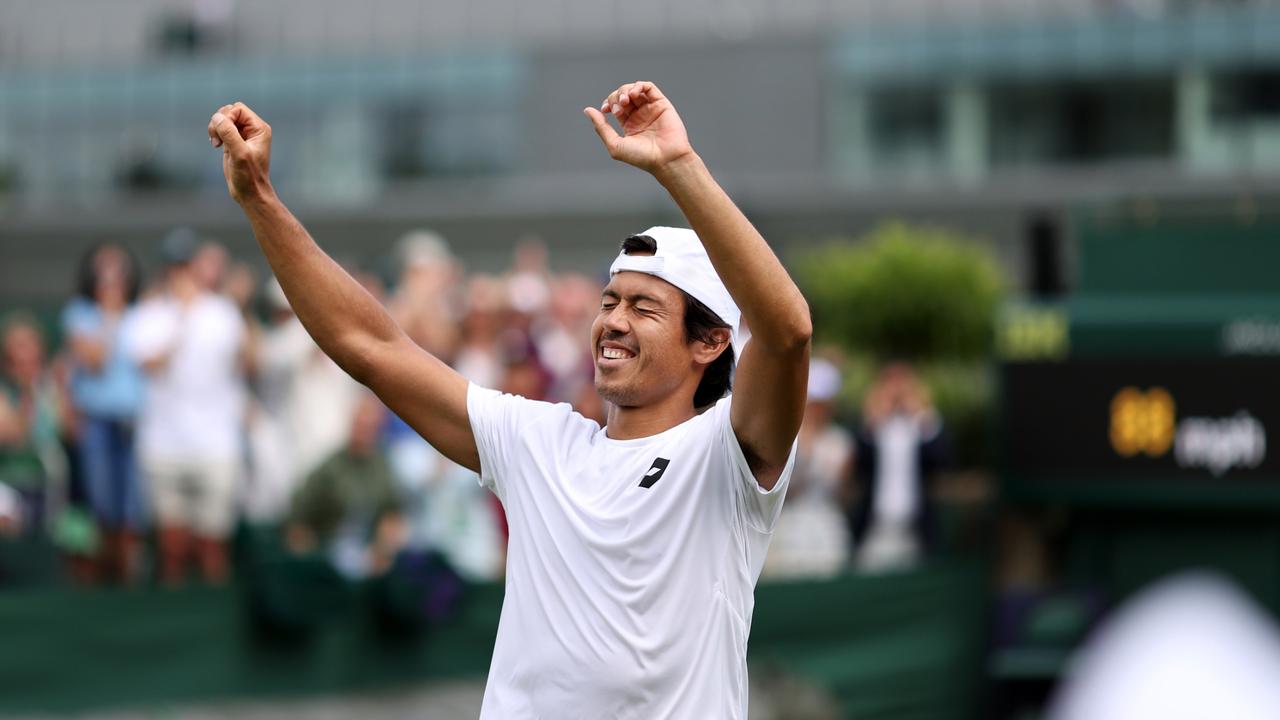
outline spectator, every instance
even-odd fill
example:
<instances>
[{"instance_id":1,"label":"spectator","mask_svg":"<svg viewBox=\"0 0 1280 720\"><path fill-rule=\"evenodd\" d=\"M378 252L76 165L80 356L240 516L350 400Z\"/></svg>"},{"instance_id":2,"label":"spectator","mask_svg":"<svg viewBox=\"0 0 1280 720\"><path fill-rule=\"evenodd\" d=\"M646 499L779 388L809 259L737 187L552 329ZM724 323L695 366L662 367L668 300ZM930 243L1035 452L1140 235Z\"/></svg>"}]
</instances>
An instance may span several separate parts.
<instances>
[{"instance_id":1,"label":"spectator","mask_svg":"<svg viewBox=\"0 0 1280 720\"><path fill-rule=\"evenodd\" d=\"M160 577L169 586L183 582L189 562L194 559L207 583L226 582L230 573L226 541L234 525L237 482L241 473L241 430L244 395L238 362L246 328L238 310L230 301L203 286L193 265L197 247L193 233L177 230L164 239L163 250L167 263L163 291L139 305L126 342L132 356L150 376L147 396L139 421L138 442L141 463L159 525Z\"/></svg>"},{"instance_id":2,"label":"spectator","mask_svg":"<svg viewBox=\"0 0 1280 720\"><path fill-rule=\"evenodd\" d=\"M548 255L546 245L538 237L530 236L519 240L514 249L513 266L505 279L510 307L516 312L529 317L539 316L546 311L551 299L551 275L548 268Z\"/></svg>"},{"instance_id":3,"label":"spectator","mask_svg":"<svg viewBox=\"0 0 1280 720\"><path fill-rule=\"evenodd\" d=\"M799 433L795 466L783 508L766 561L764 573L772 577L830 577L845 568L849 560L850 541L847 524L841 510L841 495L852 473L853 441L851 433L834 421L835 402L841 386L840 373L833 364L823 359L814 359L810 365L805 413Z\"/></svg>"},{"instance_id":4,"label":"spectator","mask_svg":"<svg viewBox=\"0 0 1280 720\"><path fill-rule=\"evenodd\" d=\"M456 285L460 274L458 265L443 238L435 232L421 230L408 233L399 243L400 278L394 294L388 304L388 310L405 333L421 347L446 361L453 357L457 342Z\"/></svg>"},{"instance_id":5,"label":"spectator","mask_svg":"<svg viewBox=\"0 0 1280 720\"><path fill-rule=\"evenodd\" d=\"M191 261L192 272L198 285L206 292L215 293L223 292L228 270L230 259L226 249L222 244L212 240L207 240L198 244ZM174 232L185 234L191 234L190 229L182 228Z\"/></svg>"},{"instance_id":6,"label":"spectator","mask_svg":"<svg viewBox=\"0 0 1280 720\"><path fill-rule=\"evenodd\" d=\"M265 292L269 320L255 354L257 411L253 416L251 429L253 483L248 496L248 508L251 519L266 522L280 520L287 510L289 499L301 481L347 442L352 420L362 391L360 386L318 349L294 314L274 277L268 283Z\"/></svg>"},{"instance_id":7,"label":"spectator","mask_svg":"<svg viewBox=\"0 0 1280 720\"><path fill-rule=\"evenodd\" d=\"M553 280L549 312L538 318L534 324L533 331L539 357L554 379L550 392L551 400L572 401L578 396L580 387L585 383L590 384L594 371L594 361L589 348L581 339L588 336L602 288L596 283L580 275L565 275ZM592 385L591 394L596 394Z\"/></svg>"},{"instance_id":8,"label":"spectator","mask_svg":"<svg viewBox=\"0 0 1280 720\"><path fill-rule=\"evenodd\" d=\"M88 503L102 535L96 576L129 584L141 579L141 534L145 518L145 506L135 458L134 428L144 396L144 379L140 370L126 352L121 339L133 315L132 305L137 298L140 282L137 264L123 247L106 243L89 250L81 263L78 294L63 311L62 322L70 357L70 397L79 417L78 451Z\"/></svg>"},{"instance_id":9,"label":"spectator","mask_svg":"<svg viewBox=\"0 0 1280 720\"><path fill-rule=\"evenodd\" d=\"M510 316L504 284L501 280L490 275L476 275L471 277L467 285L466 310L461 323L461 345L453 363L454 368L471 382L487 387L496 387L501 380L503 373L502 346L504 332L508 327L506 321Z\"/></svg>"},{"instance_id":10,"label":"spectator","mask_svg":"<svg viewBox=\"0 0 1280 720\"><path fill-rule=\"evenodd\" d=\"M380 433L388 417L386 409L371 393L362 396L353 420L346 447L331 456L307 477L294 499L287 527L286 540L290 549L297 553L321 552L328 556L339 573L349 578L357 579L386 573L405 541L405 529L389 466L379 446Z\"/></svg>"},{"instance_id":11,"label":"spectator","mask_svg":"<svg viewBox=\"0 0 1280 720\"><path fill-rule=\"evenodd\" d=\"M51 492L60 493L66 489L68 461L63 451L62 433L73 424L72 412L65 393L48 366L43 336L35 319L24 315L15 315L6 320L0 333L0 351L3 355L3 374L0 378L0 482L15 490L20 500L22 517L21 524L29 532L39 531L50 517L46 510Z\"/></svg>"},{"instance_id":12,"label":"spectator","mask_svg":"<svg viewBox=\"0 0 1280 720\"><path fill-rule=\"evenodd\" d=\"M945 454L945 437L941 418L933 407L927 390L907 363L899 361L886 364L869 390L864 405L863 426L856 436L856 475L866 492L855 510L852 527L858 553L857 562L861 568L872 571L905 568L914 565L932 545L935 532L931 506L926 491L926 483L941 467Z\"/></svg>"},{"instance_id":13,"label":"spectator","mask_svg":"<svg viewBox=\"0 0 1280 720\"><path fill-rule=\"evenodd\" d=\"M242 352L246 369L250 374L253 370L253 363L257 354L256 349L261 339L262 329L256 314L255 301L257 300L258 276L248 263L238 261L231 264L222 277L222 282L218 291L229 299L236 307L245 323L247 333Z\"/></svg>"}]
</instances>

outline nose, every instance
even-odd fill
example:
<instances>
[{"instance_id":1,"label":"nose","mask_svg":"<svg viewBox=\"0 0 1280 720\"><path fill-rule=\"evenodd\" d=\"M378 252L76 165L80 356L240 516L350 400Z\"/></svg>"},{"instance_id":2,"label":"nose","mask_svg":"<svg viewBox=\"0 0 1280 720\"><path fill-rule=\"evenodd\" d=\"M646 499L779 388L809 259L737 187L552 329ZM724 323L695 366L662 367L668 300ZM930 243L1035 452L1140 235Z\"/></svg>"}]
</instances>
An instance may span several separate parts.
<instances>
[{"instance_id":1,"label":"nose","mask_svg":"<svg viewBox=\"0 0 1280 720\"><path fill-rule=\"evenodd\" d=\"M604 313L602 320L602 326L605 336L625 334L629 331L629 324L625 314L619 305Z\"/></svg>"}]
</instances>

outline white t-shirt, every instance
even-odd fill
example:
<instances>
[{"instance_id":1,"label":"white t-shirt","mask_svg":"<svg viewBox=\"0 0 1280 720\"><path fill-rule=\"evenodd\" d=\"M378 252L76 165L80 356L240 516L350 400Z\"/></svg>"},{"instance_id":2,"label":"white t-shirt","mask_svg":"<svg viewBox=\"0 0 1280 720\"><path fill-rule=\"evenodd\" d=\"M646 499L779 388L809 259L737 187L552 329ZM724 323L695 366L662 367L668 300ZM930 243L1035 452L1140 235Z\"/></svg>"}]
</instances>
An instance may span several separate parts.
<instances>
[{"instance_id":1,"label":"white t-shirt","mask_svg":"<svg viewBox=\"0 0 1280 720\"><path fill-rule=\"evenodd\" d=\"M915 513L918 501L916 484L917 462L920 440L919 422L916 418L903 415L895 415L885 421L877 433L878 456L877 471L877 493L873 510L875 521L901 526L908 524Z\"/></svg>"},{"instance_id":2,"label":"white t-shirt","mask_svg":"<svg viewBox=\"0 0 1280 720\"><path fill-rule=\"evenodd\" d=\"M471 385L468 394L468 410L482 466L481 481L504 502L510 530L506 593L481 715L485 719L627 720L746 718L747 712L746 646L754 602L753 593L794 463L795 447L773 491L765 492L755 480L730 425L730 396L686 422L649 438L611 440L600 427L563 404L536 402Z\"/></svg>"},{"instance_id":3,"label":"white t-shirt","mask_svg":"<svg viewBox=\"0 0 1280 720\"><path fill-rule=\"evenodd\" d=\"M245 392L238 364L239 351L245 335L244 322L233 303L221 296L205 293L185 307L170 297L160 297L145 302L138 308L125 331L128 353L139 363L172 349L168 362L156 373L149 376L145 403L139 419L138 446L144 457L178 460L236 461L240 456Z\"/></svg>"}]
</instances>

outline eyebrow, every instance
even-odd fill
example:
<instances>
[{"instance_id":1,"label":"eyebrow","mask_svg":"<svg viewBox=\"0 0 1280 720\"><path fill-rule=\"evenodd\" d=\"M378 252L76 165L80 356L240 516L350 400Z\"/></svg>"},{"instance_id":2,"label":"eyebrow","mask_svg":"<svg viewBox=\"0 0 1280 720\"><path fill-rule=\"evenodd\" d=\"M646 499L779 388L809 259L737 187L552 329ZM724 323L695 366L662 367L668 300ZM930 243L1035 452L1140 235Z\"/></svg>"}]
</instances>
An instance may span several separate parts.
<instances>
[{"instance_id":1,"label":"eyebrow","mask_svg":"<svg viewBox=\"0 0 1280 720\"><path fill-rule=\"evenodd\" d=\"M624 296L614 290L606 289L601 294L602 298L610 298L616 300L620 300L625 299L633 305L642 302L649 302L660 306L664 305L663 301L653 296L641 293L635 293Z\"/></svg>"}]
</instances>

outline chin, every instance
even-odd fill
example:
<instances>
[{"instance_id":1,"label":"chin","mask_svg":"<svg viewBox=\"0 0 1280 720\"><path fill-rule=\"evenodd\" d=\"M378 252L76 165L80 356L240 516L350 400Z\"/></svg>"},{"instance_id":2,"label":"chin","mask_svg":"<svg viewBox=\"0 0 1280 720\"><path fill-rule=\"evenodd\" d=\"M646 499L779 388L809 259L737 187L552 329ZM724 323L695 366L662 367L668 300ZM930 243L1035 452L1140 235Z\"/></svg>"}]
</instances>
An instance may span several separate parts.
<instances>
[{"instance_id":1,"label":"chin","mask_svg":"<svg viewBox=\"0 0 1280 720\"><path fill-rule=\"evenodd\" d=\"M594 384L596 391L603 399L616 406L623 407L635 406L637 394L632 386L614 381L603 380L597 375Z\"/></svg>"}]
</instances>

